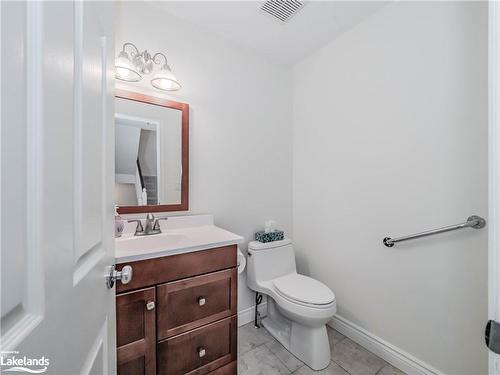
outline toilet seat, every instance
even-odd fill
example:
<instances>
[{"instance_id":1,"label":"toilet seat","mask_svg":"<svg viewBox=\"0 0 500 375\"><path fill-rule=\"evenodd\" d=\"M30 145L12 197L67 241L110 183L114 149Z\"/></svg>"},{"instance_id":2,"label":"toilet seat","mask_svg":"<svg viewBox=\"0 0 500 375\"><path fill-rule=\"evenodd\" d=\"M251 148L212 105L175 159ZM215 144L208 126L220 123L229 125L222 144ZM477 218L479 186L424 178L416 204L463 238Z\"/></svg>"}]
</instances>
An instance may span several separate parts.
<instances>
[{"instance_id":1,"label":"toilet seat","mask_svg":"<svg viewBox=\"0 0 500 375\"><path fill-rule=\"evenodd\" d=\"M319 281L309 277L295 273L293 273L273 280L273 285L277 293L284 298L294 303L317 308L326 308L331 306L331 304L335 302L335 295L328 287Z\"/></svg>"}]
</instances>

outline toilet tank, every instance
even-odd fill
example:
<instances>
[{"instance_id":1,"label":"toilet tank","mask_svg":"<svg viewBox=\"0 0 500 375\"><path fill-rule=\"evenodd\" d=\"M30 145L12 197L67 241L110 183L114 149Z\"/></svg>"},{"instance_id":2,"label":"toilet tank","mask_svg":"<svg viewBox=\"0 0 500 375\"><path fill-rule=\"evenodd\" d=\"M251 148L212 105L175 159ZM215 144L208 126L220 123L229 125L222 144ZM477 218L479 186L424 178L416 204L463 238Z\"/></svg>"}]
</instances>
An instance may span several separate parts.
<instances>
[{"instance_id":1,"label":"toilet tank","mask_svg":"<svg viewBox=\"0 0 500 375\"><path fill-rule=\"evenodd\" d=\"M248 246L247 269L247 283L249 288L253 290L259 291L258 283L274 279L296 271L295 256L293 246L290 239L283 240L266 243L255 241L250 242Z\"/></svg>"}]
</instances>

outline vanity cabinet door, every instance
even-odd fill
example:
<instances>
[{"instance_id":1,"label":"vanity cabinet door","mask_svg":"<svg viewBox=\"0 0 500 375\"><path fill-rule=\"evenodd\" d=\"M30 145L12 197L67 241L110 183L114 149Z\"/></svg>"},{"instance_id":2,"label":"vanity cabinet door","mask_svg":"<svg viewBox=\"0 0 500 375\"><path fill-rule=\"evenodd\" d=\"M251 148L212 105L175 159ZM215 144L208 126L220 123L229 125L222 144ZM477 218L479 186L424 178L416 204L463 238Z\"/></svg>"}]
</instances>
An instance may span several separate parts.
<instances>
[{"instance_id":1,"label":"vanity cabinet door","mask_svg":"<svg viewBox=\"0 0 500 375\"><path fill-rule=\"evenodd\" d=\"M156 340L155 317L155 287L149 288L127 293L117 295L116 300L117 347L117 355L118 375L156 375Z\"/></svg>"},{"instance_id":2,"label":"vanity cabinet door","mask_svg":"<svg viewBox=\"0 0 500 375\"><path fill-rule=\"evenodd\" d=\"M213 373L229 374L236 375L236 369L235 363L237 356L237 318L234 316L190 331L165 340L158 343L158 375L180 375L184 374L193 375L200 375L207 374L217 369L224 369L222 372L216 371Z\"/></svg>"},{"instance_id":3,"label":"vanity cabinet door","mask_svg":"<svg viewBox=\"0 0 500 375\"><path fill-rule=\"evenodd\" d=\"M157 287L158 299L158 340L164 339L220 319L236 314L237 310L237 273L235 268L164 284Z\"/></svg>"}]
</instances>

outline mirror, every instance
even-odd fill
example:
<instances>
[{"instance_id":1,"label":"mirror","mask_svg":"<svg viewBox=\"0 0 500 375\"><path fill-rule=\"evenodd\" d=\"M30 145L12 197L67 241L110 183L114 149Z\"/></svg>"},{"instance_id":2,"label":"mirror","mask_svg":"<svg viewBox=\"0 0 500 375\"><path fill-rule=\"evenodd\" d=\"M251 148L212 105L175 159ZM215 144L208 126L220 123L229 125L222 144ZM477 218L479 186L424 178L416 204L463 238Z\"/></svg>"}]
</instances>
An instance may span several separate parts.
<instances>
[{"instance_id":1,"label":"mirror","mask_svg":"<svg viewBox=\"0 0 500 375\"><path fill-rule=\"evenodd\" d=\"M119 207L119 214L188 210L188 203L189 105L151 96L119 90L116 95L115 102L115 202Z\"/></svg>"}]
</instances>

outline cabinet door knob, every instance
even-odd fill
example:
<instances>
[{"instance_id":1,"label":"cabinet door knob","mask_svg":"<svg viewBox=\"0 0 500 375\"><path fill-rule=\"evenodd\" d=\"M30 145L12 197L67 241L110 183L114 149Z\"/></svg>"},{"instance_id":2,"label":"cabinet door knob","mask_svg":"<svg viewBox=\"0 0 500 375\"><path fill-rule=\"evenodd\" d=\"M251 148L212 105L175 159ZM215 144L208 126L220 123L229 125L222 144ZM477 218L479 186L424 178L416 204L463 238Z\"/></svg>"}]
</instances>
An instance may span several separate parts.
<instances>
[{"instance_id":1,"label":"cabinet door knob","mask_svg":"<svg viewBox=\"0 0 500 375\"><path fill-rule=\"evenodd\" d=\"M146 307L147 311L148 309L149 311L154 309L155 307L155 302L153 301L148 301L150 302L147 302Z\"/></svg>"},{"instance_id":2,"label":"cabinet door knob","mask_svg":"<svg viewBox=\"0 0 500 375\"><path fill-rule=\"evenodd\" d=\"M204 306L206 304L206 300L205 297L200 296L199 298L198 296L198 301L197 299L199 305L202 306Z\"/></svg>"},{"instance_id":3,"label":"cabinet door knob","mask_svg":"<svg viewBox=\"0 0 500 375\"><path fill-rule=\"evenodd\" d=\"M205 348L201 347L199 348L198 349L198 353L200 358L204 357L206 355L206 351Z\"/></svg>"}]
</instances>

